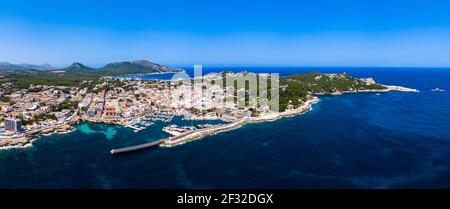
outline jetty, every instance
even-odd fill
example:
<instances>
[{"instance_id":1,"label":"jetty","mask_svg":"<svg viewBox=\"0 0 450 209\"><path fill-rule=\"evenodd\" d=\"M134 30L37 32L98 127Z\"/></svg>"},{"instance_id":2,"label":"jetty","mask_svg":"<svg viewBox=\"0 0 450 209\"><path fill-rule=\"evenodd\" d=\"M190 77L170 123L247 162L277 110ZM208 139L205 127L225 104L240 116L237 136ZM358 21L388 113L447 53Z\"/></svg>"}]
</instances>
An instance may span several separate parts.
<instances>
[{"instance_id":1,"label":"jetty","mask_svg":"<svg viewBox=\"0 0 450 209\"><path fill-rule=\"evenodd\" d=\"M163 143L168 140L175 140L190 134L194 131L189 131L187 132L186 132L176 136L163 139L160 140L147 143L133 146L117 149L113 149L109 152L113 155L122 154L130 152L148 148L159 145Z\"/></svg>"},{"instance_id":2,"label":"jetty","mask_svg":"<svg viewBox=\"0 0 450 209\"><path fill-rule=\"evenodd\" d=\"M203 137L204 136L209 135L223 131L230 130L238 127L246 122L245 120L241 120L228 124L226 124L209 128L193 130L184 132L178 135L170 137L156 141L138 145L117 149L113 149L109 152L113 155L122 154L135 151L144 149L160 145L163 145L169 147L188 142L194 139Z\"/></svg>"},{"instance_id":3,"label":"jetty","mask_svg":"<svg viewBox=\"0 0 450 209\"><path fill-rule=\"evenodd\" d=\"M122 154L130 152L135 151L152 147L158 145L162 143L168 139L162 139L160 140L143 144L133 146L117 149L113 149L109 152L113 155Z\"/></svg>"}]
</instances>

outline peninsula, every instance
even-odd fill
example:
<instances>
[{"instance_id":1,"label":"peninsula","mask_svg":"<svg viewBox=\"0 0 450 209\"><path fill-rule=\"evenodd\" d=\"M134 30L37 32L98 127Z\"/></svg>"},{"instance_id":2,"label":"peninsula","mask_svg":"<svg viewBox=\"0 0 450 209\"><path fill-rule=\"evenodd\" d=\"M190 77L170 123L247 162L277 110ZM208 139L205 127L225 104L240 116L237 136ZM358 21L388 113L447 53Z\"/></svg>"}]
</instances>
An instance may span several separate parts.
<instances>
[{"instance_id":1,"label":"peninsula","mask_svg":"<svg viewBox=\"0 0 450 209\"><path fill-rule=\"evenodd\" d=\"M310 110L313 104L320 101L319 95L336 95L351 93L398 91L407 92L417 92L417 90L403 87L378 84L371 78L354 78L344 73L327 74L314 72L282 77L277 80L276 95L269 90L275 85L274 81L268 82L266 86L261 87L262 83L258 82L253 97L250 85L225 85L227 79L234 79L247 76L264 77L272 79L270 74L257 74L249 72L234 73L230 72L213 73L202 77L174 81L148 80L114 76L148 72L156 73L167 72L181 72L181 69L174 69L141 61L108 64L103 68L95 70L76 63L65 69L58 69L55 74L55 68L44 72L31 70L0 71L0 147L23 146L30 143L32 139L44 134L61 133L72 131L75 124L85 121L97 123L117 124L132 128L137 132L154 123L150 121L159 120L168 123L168 132L174 136L150 144L170 147L178 145L210 135L238 128L247 123L275 120L282 117L302 114ZM180 116L188 120L206 120L217 119L227 122L221 125L212 125L199 128L182 128L169 124L173 116ZM264 102L263 95L276 103ZM139 146L129 150L145 148L149 146ZM275 112L273 106L277 107Z\"/></svg>"}]
</instances>

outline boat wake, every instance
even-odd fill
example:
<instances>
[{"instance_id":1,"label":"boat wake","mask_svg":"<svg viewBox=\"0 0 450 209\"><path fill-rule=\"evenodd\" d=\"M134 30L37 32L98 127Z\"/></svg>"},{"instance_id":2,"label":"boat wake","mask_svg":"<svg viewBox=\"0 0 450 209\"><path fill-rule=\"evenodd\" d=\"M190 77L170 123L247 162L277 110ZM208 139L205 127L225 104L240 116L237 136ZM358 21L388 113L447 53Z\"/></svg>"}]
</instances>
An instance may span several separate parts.
<instances>
[{"instance_id":1,"label":"boat wake","mask_svg":"<svg viewBox=\"0 0 450 209\"><path fill-rule=\"evenodd\" d=\"M436 88L435 89L431 89L431 91L436 92L444 92L445 90L444 89Z\"/></svg>"}]
</instances>

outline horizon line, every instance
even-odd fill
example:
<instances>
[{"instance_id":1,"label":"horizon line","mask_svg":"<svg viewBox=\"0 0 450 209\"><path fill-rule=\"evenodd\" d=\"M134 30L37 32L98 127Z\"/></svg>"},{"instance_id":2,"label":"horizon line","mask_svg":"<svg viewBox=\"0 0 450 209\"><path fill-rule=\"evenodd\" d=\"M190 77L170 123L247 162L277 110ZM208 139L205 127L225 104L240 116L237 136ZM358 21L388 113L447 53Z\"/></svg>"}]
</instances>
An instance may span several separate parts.
<instances>
[{"instance_id":1,"label":"horizon line","mask_svg":"<svg viewBox=\"0 0 450 209\"><path fill-rule=\"evenodd\" d=\"M70 64L51 64L47 62L41 64L37 64L26 62L14 63L6 61L0 61L0 63L7 63L15 65L27 64L36 65L45 65L47 64L53 67L60 68L64 68L69 66L75 63L80 63L87 66L91 66L95 68L104 66L111 63L116 62L129 62L141 60L146 60L156 64L163 65L170 67L187 68L192 68L196 65L201 65L204 67L212 67L216 68L223 67L252 67L271 68L275 67L280 68L425 68L446 69L450 68L450 66L406 66L408 65L403 66L383 65L368 65L370 66L364 65L296 65L288 64L284 65L274 64L217 64L173 64L175 63L169 64L163 64L159 62L156 62L145 59L136 59L134 60L129 60L108 62L104 64L99 64L85 63L78 61L71 62Z\"/></svg>"}]
</instances>

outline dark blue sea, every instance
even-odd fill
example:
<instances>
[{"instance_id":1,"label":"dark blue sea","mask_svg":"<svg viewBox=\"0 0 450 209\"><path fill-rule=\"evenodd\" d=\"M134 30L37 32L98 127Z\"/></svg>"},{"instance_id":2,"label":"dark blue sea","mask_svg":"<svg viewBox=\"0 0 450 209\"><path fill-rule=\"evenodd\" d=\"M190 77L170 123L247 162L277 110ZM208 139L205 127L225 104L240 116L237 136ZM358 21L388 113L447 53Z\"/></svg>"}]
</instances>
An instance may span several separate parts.
<instances>
[{"instance_id":1,"label":"dark blue sea","mask_svg":"<svg viewBox=\"0 0 450 209\"><path fill-rule=\"evenodd\" d=\"M160 130L167 124L159 123L137 134L124 127L83 123L77 126L77 131L63 135L44 136L34 141L31 147L16 149L0 150L0 188L450 188L450 69L417 68L208 68L205 72L226 70L262 72L279 72L282 76L310 71L331 72L345 72L356 77L372 77L379 83L398 85L419 89L419 93L390 92L379 95L371 93L321 97L321 102L313 106L313 110L303 115L262 123L246 125L239 129L211 136L173 148L155 148L118 156L110 156L109 149L156 140L168 136ZM189 122L176 118L174 123L189 124L204 122ZM446 91L430 91L435 88L445 89Z\"/></svg>"}]
</instances>

